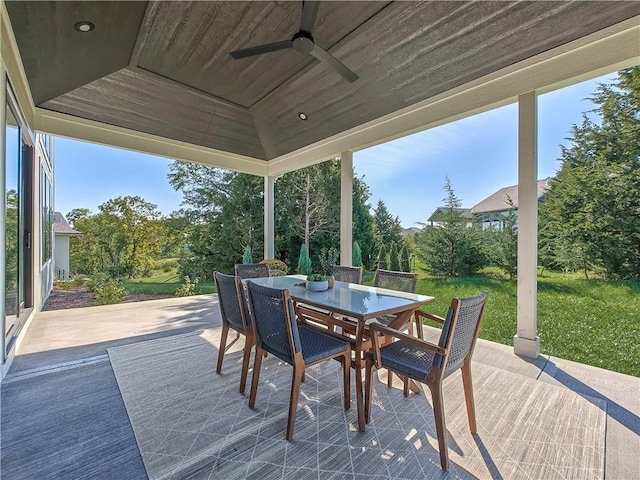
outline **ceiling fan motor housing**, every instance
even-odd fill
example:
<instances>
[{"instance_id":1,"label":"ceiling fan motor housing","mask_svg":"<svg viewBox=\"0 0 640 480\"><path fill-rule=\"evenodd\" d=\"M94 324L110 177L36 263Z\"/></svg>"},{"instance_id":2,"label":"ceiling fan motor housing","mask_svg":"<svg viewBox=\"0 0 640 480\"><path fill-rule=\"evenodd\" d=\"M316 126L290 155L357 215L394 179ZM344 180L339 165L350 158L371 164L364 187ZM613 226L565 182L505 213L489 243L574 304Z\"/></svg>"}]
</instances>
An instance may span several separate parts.
<instances>
[{"instance_id":1,"label":"ceiling fan motor housing","mask_svg":"<svg viewBox=\"0 0 640 480\"><path fill-rule=\"evenodd\" d=\"M306 32L301 31L292 36L292 46L295 51L305 54L309 54L313 50L314 44L314 39L310 34Z\"/></svg>"}]
</instances>

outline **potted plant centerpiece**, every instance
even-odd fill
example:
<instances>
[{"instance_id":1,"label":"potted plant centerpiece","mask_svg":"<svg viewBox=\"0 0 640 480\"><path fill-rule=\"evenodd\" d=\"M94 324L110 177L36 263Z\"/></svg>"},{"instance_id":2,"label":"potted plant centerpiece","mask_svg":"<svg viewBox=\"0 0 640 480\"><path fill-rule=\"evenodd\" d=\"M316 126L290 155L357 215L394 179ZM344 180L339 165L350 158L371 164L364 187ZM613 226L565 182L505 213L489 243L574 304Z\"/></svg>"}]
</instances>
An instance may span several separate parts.
<instances>
[{"instance_id":1,"label":"potted plant centerpiece","mask_svg":"<svg viewBox=\"0 0 640 480\"><path fill-rule=\"evenodd\" d=\"M319 257L320 269L323 274L327 276L328 284L328 288L333 288L335 283L334 270L334 266L338 263L339 251L333 247L327 249L322 247Z\"/></svg>"},{"instance_id":2,"label":"potted plant centerpiece","mask_svg":"<svg viewBox=\"0 0 640 480\"><path fill-rule=\"evenodd\" d=\"M307 276L306 286L307 290L311 291L318 292L324 291L328 289L328 285L327 276L320 274L311 274Z\"/></svg>"}]
</instances>

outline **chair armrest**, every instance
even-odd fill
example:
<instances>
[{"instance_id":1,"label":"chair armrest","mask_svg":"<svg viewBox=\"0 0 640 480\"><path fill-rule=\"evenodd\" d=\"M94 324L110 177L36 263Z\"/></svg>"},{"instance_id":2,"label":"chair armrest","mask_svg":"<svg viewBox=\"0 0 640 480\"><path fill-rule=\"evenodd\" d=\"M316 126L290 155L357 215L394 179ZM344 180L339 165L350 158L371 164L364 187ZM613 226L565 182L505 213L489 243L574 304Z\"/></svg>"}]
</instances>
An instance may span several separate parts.
<instances>
[{"instance_id":1,"label":"chair armrest","mask_svg":"<svg viewBox=\"0 0 640 480\"><path fill-rule=\"evenodd\" d=\"M439 316L425 312L420 310L416 310L415 315L416 313L416 317L424 317L431 320L435 321L439 323L444 324L446 320L443 318Z\"/></svg>"},{"instance_id":2,"label":"chair armrest","mask_svg":"<svg viewBox=\"0 0 640 480\"><path fill-rule=\"evenodd\" d=\"M404 333L376 322L372 322L368 326L372 331L381 333L384 335L396 338L417 346L423 347L443 355L447 354L447 349L439 346L433 343ZM377 356L379 348L376 334L372 335L374 348Z\"/></svg>"}]
</instances>

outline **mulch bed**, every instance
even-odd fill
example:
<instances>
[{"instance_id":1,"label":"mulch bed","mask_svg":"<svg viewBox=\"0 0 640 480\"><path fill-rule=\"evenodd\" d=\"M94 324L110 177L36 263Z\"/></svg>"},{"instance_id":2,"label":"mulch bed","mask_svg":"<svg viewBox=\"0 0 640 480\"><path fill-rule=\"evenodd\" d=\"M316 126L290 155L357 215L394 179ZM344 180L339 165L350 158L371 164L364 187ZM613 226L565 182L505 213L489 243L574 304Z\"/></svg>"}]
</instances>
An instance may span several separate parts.
<instances>
[{"instance_id":1,"label":"mulch bed","mask_svg":"<svg viewBox=\"0 0 640 480\"><path fill-rule=\"evenodd\" d=\"M43 311L88 307L95 306L95 295L84 286L73 287L68 290L64 290L56 286L54 286L52 291L45 303ZM126 303L174 297L171 295L135 294L127 294L122 303Z\"/></svg>"}]
</instances>

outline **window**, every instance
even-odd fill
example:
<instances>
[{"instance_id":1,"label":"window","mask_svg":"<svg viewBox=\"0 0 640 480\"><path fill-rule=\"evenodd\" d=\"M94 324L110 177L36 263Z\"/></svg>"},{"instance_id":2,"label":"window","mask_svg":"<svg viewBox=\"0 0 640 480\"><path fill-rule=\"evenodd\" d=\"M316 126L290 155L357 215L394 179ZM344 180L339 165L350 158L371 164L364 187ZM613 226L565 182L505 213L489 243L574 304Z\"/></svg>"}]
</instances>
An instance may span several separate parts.
<instances>
[{"instance_id":1,"label":"window","mask_svg":"<svg viewBox=\"0 0 640 480\"><path fill-rule=\"evenodd\" d=\"M41 183L40 187L41 197L40 205L41 205L42 224L41 255L43 265L51 259L52 253L53 219L54 213L52 208L53 202L52 194L53 192L52 185L44 169L41 168Z\"/></svg>"}]
</instances>

